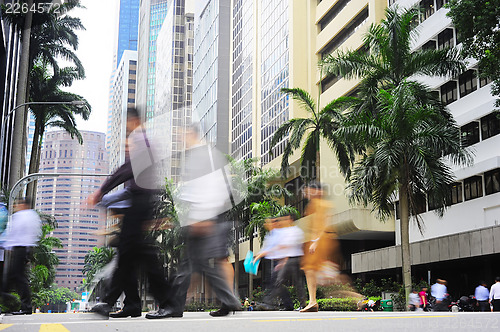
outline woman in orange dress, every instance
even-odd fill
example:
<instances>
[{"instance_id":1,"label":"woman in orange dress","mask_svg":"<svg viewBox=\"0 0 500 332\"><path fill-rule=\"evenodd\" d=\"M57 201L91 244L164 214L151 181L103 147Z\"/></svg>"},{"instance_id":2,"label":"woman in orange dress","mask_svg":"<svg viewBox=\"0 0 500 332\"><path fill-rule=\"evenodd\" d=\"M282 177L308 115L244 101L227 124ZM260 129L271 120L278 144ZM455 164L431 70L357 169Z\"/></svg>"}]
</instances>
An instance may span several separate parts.
<instances>
[{"instance_id":1,"label":"woman in orange dress","mask_svg":"<svg viewBox=\"0 0 500 332\"><path fill-rule=\"evenodd\" d=\"M327 219L332 208L332 204L323 198L323 190L322 185L316 182L311 182L304 190L304 195L310 201L306 207L305 213L308 218L304 228L305 238L304 256L302 262L302 269L306 275L306 279L309 295L309 304L300 312L317 312L319 307L316 300L317 280L318 274L326 261L332 260L337 244L335 233L327 223Z\"/></svg>"}]
</instances>

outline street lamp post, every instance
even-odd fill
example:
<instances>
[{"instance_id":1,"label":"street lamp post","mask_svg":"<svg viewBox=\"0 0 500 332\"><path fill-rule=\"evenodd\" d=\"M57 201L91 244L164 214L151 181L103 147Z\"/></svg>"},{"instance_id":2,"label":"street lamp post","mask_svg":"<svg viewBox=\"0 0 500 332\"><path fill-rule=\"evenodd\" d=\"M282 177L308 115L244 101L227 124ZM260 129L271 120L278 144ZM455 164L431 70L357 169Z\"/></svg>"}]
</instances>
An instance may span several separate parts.
<instances>
[{"instance_id":1,"label":"street lamp post","mask_svg":"<svg viewBox=\"0 0 500 332\"><path fill-rule=\"evenodd\" d=\"M109 174L99 174L77 173L34 173L26 176L17 181L11 189L9 194L8 209L8 219L10 223L13 210L13 205L16 198L19 194L24 186L28 185L28 184L41 178L51 177L68 176L86 177L90 176L105 177L109 176Z\"/></svg>"},{"instance_id":2,"label":"street lamp post","mask_svg":"<svg viewBox=\"0 0 500 332\"><path fill-rule=\"evenodd\" d=\"M88 105L85 101L79 100L74 101L60 102L49 102L51 101L43 102L44 101L36 102L29 102L20 104L15 107L5 115L2 120L2 124L0 140L1 151L0 158L0 166L3 170L4 165L5 143L5 135L6 125L10 116L18 109L25 106L34 105L71 105L81 107ZM21 156L15 156L15 158L19 158Z\"/></svg>"}]
</instances>

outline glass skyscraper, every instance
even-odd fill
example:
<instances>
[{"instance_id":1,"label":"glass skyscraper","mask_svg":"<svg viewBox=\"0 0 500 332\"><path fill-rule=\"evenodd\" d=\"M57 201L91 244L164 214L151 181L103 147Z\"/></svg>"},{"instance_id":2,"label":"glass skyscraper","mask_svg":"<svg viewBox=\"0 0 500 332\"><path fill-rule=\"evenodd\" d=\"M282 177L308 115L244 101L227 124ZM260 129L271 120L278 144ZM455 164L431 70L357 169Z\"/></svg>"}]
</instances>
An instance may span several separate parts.
<instances>
[{"instance_id":1,"label":"glass skyscraper","mask_svg":"<svg viewBox=\"0 0 500 332\"><path fill-rule=\"evenodd\" d=\"M151 6L149 24L149 50L147 74L146 107L146 120L149 121L154 117L155 93L156 69L156 60L157 38L167 13L167 1L155 0L151 0Z\"/></svg>"},{"instance_id":2,"label":"glass skyscraper","mask_svg":"<svg viewBox=\"0 0 500 332\"><path fill-rule=\"evenodd\" d=\"M125 50L131 50L136 51L138 46L139 15L139 10L140 0L120 0L119 17L118 33L117 46L115 58L114 69L117 67Z\"/></svg>"}]
</instances>

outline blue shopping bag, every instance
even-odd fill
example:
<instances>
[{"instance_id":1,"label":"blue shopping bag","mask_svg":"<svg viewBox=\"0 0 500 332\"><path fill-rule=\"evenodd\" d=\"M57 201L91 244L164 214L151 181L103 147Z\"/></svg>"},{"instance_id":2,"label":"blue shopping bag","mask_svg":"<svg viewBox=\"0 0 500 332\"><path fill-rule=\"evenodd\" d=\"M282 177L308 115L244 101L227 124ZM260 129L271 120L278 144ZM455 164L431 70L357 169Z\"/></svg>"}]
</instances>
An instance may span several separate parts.
<instances>
[{"instance_id":1,"label":"blue shopping bag","mask_svg":"<svg viewBox=\"0 0 500 332\"><path fill-rule=\"evenodd\" d=\"M248 251L245 259L243 264L246 272L255 275L257 275L259 263L260 263L260 259L254 263L253 264L254 256L252 251Z\"/></svg>"}]
</instances>

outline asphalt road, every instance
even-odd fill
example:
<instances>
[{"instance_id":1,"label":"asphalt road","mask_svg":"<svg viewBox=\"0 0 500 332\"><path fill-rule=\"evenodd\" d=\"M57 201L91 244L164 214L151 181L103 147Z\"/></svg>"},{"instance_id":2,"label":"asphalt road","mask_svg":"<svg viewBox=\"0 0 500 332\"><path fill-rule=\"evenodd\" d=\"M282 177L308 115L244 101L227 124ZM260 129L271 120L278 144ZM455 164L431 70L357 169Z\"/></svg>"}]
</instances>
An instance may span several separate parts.
<instances>
[{"instance_id":1,"label":"asphalt road","mask_svg":"<svg viewBox=\"0 0 500 332\"><path fill-rule=\"evenodd\" d=\"M28 316L3 316L0 326L0 331L13 332L21 331L32 332L93 332L184 331L217 332L243 331L248 332L264 331L275 332L295 331L308 332L333 331L379 331L383 332L400 331L500 331L500 313L443 313L365 312L326 312L310 313L288 312L238 312L227 317L213 318L206 313L185 313L184 318L174 318L158 320L148 320L143 317L133 318L104 320L93 314L88 313L48 314L35 314Z\"/></svg>"}]
</instances>

